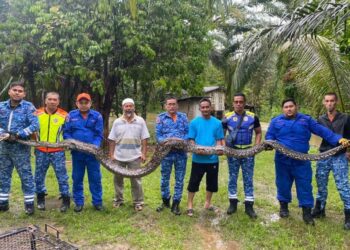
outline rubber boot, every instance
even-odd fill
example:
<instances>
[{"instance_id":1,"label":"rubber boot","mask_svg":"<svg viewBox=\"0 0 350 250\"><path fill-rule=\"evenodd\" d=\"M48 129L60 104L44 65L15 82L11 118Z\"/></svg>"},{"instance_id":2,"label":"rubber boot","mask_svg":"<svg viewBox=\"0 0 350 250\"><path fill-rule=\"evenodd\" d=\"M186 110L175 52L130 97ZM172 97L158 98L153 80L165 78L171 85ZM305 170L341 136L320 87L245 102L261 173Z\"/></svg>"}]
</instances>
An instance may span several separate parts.
<instances>
[{"instance_id":1,"label":"rubber boot","mask_svg":"<svg viewBox=\"0 0 350 250\"><path fill-rule=\"evenodd\" d=\"M280 210L279 214L281 218L285 218L289 217L289 213L288 204L287 202L280 202Z\"/></svg>"},{"instance_id":2,"label":"rubber boot","mask_svg":"<svg viewBox=\"0 0 350 250\"><path fill-rule=\"evenodd\" d=\"M227 210L227 214L229 215L235 213L237 210L238 199L229 199L229 202L230 204Z\"/></svg>"},{"instance_id":3,"label":"rubber boot","mask_svg":"<svg viewBox=\"0 0 350 250\"><path fill-rule=\"evenodd\" d=\"M314 226L315 224L314 220L311 214L311 208L307 207L302 207L303 217L303 219L306 224Z\"/></svg>"},{"instance_id":4,"label":"rubber boot","mask_svg":"<svg viewBox=\"0 0 350 250\"><path fill-rule=\"evenodd\" d=\"M171 197L167 198L162 198L163 202L156 210L158 212L160 212L164 210L164 208L170 208L170 201Z\"/></svg>"},{"instance_id":5,"label":"rubber boot","mask_svg":"<svg viewBox=\"0 0 350 250\"><path fill-rule=\"evenodd\" d=\"M70 197L68 196L61 196L62 202L60 209L61 212L66 212L70 207Z\"/></svg>"},{"instance_id":6,"label":"rubber boot","mask_svg":"<svg viewBox=\"0 0 350 250\"><path fill-rule=\"evenodd\" d=\"M255 219L257 218L257 215L254 210L253 207L254 202L250 201L246 201L244 202L245 204L245 212L250 218Z\"/></svg>"},{"instance_id":7,"label":"rubber boot","mask_svg":"<svg viewBox=\"0 0 350 250\"><path fill-rule=\"evenodd\" d=\"M31 215L34 214L34 203L26 203L25 206L25 212L27 215Z\"/></svg>"},{"instance_id":8,"label":"rubber boot","mask_svg":"<svg viewBox=\"0 0 350 250\"><path fill-rule=\"evenodd\" d=\"M181 215L181 212L179 207L180 201L178 201L174 200L171 207L171 212L176 215Z\"/></svg>"},{"instance_id":9,"label":"rubber boot","mask_svg":"<svg viewBox=\"0 0 350 250\"><path fill-rule=\"evenodd\" d=\"M325 210L326 202L322 208L322 206L321 201L317 200L316 199L316 203L315 206L312 211L312 217L315 218L321 218L325 217Z\"/></svg>"},{"instance_id":10,"label":"rubber boot","mask_svg":"<svg viewBox=\"0 0 350 250\"><path fill-rule=\"evenodd\" d=\"M344 209L345 218L344 229L346 230L350 230L350 209Z\"/></svg>"},{"instance_id":11,"label":"rubber boot","mask_svg":"<svg viewBox=\"0 0 350 250\"><path fill-rule=\"evenodd\" d=\"M7 202L3 202L5 203L0 203L0 211L3 212L10 210L9 209L9 203Z\"/></svg>"},{"instance_id":12,"label":"rubber boot","mask_svg":"<svg viewBox=\"0 0 350 250\"><path fill-rule=\"evenodd\" d=\"M37 208L40 210L45 210L45 193L38 193L37 196Z\"/></svg>"}]
</instances>

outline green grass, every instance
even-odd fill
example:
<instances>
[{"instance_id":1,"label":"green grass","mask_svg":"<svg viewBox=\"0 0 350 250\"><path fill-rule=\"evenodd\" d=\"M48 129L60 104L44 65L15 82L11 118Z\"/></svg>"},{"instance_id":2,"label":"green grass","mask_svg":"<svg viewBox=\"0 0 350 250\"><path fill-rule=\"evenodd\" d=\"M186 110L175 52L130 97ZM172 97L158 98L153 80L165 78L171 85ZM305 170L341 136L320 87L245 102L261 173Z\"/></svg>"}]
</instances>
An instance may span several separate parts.
<instances>
[{"instance_id":1,"label":"green grass","mask_svg":"<svg viewBox=\"0 0 350 250\"><path fill-rule=\"evenodd\" d=\"M192 219L184 215L175 216L168 210L158 214L155 209L161 203L159 182L160 178L160 169L143 178L146 206L144 211L138 213L134 212L131 202L130 181L126 180L125 194L126 206L116 209L111 208L114 191L112 174L103 169L103 197L105 210L101 212L95 211L91 204L91 197L88 191L87 177L85 181L86 204L82 213L78 214L71 209L65 214L59 213L58 188L53 170L50 168L46 181L49 195L47 197L48 209L44 211L36 211L34 216L29 217L24 214L23 207L23 198L17 173L14 172L10 206L10 212L0 213L0 232L15 228L33 224L43 227L45 223L51 224L60 229L62 233L62 238L84 249L129 249L233 249L238 247L242 249L346 249L350 248L350 232L343 231L343 206L337 191L332 176L329 182L329 195L327 207L327 218L316 221L316 227L307 226L303 223L293 187L293 202L290 206L291 216L287 219L272 220L278 213L279 206L276 200L275 195L273 152L265 152L256 156L255 179L256 210L259 219L251 221L244 213L244 205L240 201L237 213L228 217L225 212L228 206L227 193L227 181L228 171L225 157L220 157L219 192L213 196L213 203L220 208L221 212L216 214L204 210L205 181L201 186L200 191L195 198L195 215ZM239 194L240 200L244 200L242 180L240 175L239 184ZM189 158L184 190L186 190L191 166ZM180 207L185 210L188 192L184 191L184 197ZM68 169L71 176L71 166L69 162ZM150 131L154 130L151 125Z\"/></svg>"}]
</instances>

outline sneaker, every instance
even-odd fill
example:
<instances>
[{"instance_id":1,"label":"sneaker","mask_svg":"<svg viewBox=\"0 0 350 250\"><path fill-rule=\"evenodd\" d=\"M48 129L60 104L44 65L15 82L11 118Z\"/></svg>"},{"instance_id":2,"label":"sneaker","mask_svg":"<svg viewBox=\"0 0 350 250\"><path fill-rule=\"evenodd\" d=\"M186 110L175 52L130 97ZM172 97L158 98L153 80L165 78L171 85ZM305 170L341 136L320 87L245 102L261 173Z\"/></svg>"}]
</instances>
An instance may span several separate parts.
<instances>
[{"instance_id":1,"label":"sneaker","mask_svg":"<svg viewBox=\"0 0 350 250\"><path fill-rule=\"evenodd\" d=\"M143 210L143 205L141 204L135 204L134 208L136 212L137 211L138 212Z\"/></svg>"}]
</instances>

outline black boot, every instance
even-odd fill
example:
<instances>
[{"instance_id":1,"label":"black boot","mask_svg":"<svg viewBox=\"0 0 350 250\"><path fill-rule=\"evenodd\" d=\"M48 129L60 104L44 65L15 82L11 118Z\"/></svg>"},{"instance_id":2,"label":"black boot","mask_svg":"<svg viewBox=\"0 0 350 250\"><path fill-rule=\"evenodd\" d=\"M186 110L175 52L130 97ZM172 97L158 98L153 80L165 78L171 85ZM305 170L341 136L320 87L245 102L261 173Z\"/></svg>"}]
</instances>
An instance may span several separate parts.
<instances>
[{"instance_id":1,"label":"black boot","mask_svg":"<svg viewBox=\"0 0 350 250\"><path fill-rule=\"evenodd\" d=\"M9 209L9 203L7 202L3 203L0 203L0 211L3 212L10 210Z\"/></svg>"},{"instance_id":2,"label":"black boot","mask_svg":"<svg viewBox=\"0 0 350 250\"><path fill-rule=\"evenodd\" d=\"M321 218L325 217L325 210L326 202L322 208L322 206L321 201L317 200L316 199L316 203L315 206L312 211L312 217L315 218Z\"/></svg>"},{"instance_id":3,"label":"black boot","mask_svg":"<svg viewBox=\"0 0 350 250\"><path fill-rule=\"evenodd\" d=\"M174 200L171 207L171 212L176 215L181 215L180 209L179 207L180 201L178 201Z\"/></svg>"},{"instance_id":4,"label":"black boot","mask_svg":"<svg viewBox=\"0 0 350 250\"><path fill-rule=\"evenodd\" d=\"M314 226L315 224L315 223L311 214L311 208L307 207L302 207L303 215L303 219L306 224Z\"/></svg>"},{"instance_id":5,"label":"black boot","mask_svg":"<svg viewBox=\"0 0 350 250\"><path fill-rule=\"evenodd\" d=\"M62 202L60 209L61 212L66 212L70 207L70 197L68 196L61 196Z\"/></svg>"},{"instance_id":6,"label":"black boot","mask_svg":"<svg viewBox=\"0 0 350 250\"><path fill-rule=\"evenodd\" d=\"M38 193L37 196L37 208L40 210L45 210L45 193Z\"/></svg>"},{"instance_id":7,"label":"black boot","mask_svg":"<svg viewBox=\"0 0 350 250\"><path fill-rule=\"evenodd\" d=\"M287 202L280 202L280 210L279 214L281 218L285 218L289 217L289 213L288 204Z\"/></svg>"},{"instance_id":8,"label":"black boot","mask_svg":"<svg viewBox=\"0 0 350 250\"><path fill-rule=\"evenodd\" d=\"M156 210L158 212L160 212L164 210L164 208L170 208L170 201L171 197L167 198L162 198L163 202Z\"/></svg>"},{"instance_id":9,"label":"black boot","mask_svg":"<svg viewBox=\"0 0 350 250\"><path fill-rule=\"evenodd\" d=\"M239 202L238 199L229 199L229 202L230 204L227 210L227 214L229 215L235 213L237 210L237 203Z\"/></svg>"},{"instance_id":10,"label":"black boot","mask_svg":"<svg viewBox=\"0 0 350 250\"><path fill-rule=\"evenodd\" d=\"M253 208L253 206L254 202L250 201L246 201L244 202L245 204L245 212L250 218L255 219L257 218L257 216Z\"/></svg>"},{"instance_id":11,"label":"black boot","mask_svg":"<svg viewBox=\"0 0 350 250\"><path fill-rule=\"evenodd\" d=\"M34 214L34 203L26 203L25 206L25 212L27 215L31 215Z\"/></svg>"},{"instance_id":12,"label":"black boot","mask_svg":"<svg viewBox=\"0 0 350 250\"><path fill-rule=\"evenodd\" d=\"M350 230L350 209L344 209L345 219L344 229L346 230Z\"/></svg>"}]
</instances>

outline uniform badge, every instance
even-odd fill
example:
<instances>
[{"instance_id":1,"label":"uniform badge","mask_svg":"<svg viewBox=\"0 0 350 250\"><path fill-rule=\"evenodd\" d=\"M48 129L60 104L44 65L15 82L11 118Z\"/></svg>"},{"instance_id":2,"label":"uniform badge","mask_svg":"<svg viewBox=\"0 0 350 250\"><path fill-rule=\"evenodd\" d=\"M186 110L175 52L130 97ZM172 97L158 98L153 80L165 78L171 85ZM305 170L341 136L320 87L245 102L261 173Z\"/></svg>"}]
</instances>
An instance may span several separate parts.
<instances>
[{"instance_id":1,"label":"uniform badge","mask_svg":"<svg viewBox=\"0 0 350 250\"><path fill-rule=\"evenodd\" d=\"M248 117L245 116L243 120L246 121L248 121Z\"/></svg>"},{"instance_id":2,"label":"uniform badge","mask_svg":"<svg viewBox=\"0 0 350 250\"><path fill-rule=\"evenodd\" d=\"M54 124L58 123L58 119L56 118L54 118L53 121L53 123L56 123Z\"/></svg>"},{"instance_id":3,"label":"uniform badge","mask_svg":"<svg viewBox=\"0 0 350 250\"><path fill-rule=\"evenodd\" d=\"M231 118L234 120L232 121L236 121L234 122L238 121L238 118L236 117Z\"/></svg>"}]
</instances>

